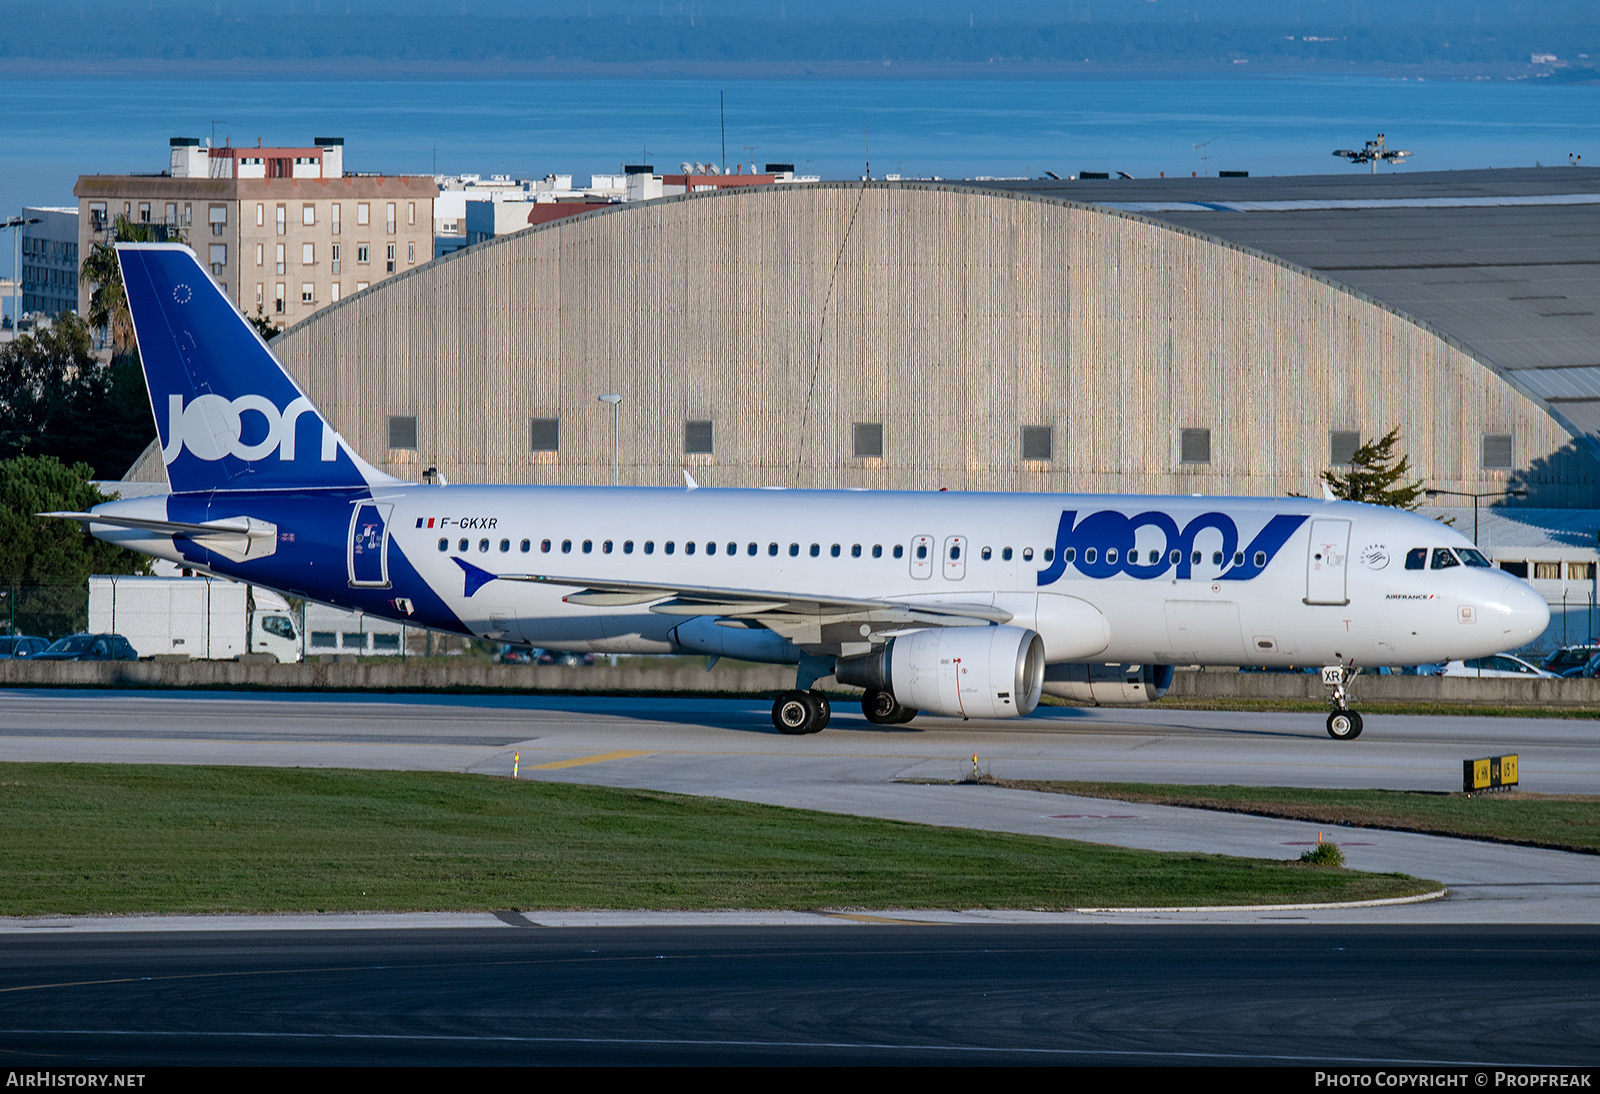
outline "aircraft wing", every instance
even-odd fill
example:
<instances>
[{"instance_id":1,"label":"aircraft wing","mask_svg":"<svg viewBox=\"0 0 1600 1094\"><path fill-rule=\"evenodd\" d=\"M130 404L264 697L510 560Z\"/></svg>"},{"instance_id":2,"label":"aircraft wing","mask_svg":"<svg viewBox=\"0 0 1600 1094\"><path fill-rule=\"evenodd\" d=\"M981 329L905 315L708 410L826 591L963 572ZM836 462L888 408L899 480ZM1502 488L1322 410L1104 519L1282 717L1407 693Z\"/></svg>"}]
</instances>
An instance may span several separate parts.
<instances>
[{"instance_id":1,"label":"aircraft wing","mask_svg":"<svg viewBox=\"0 0 1600 1094\"><path fill-rule=\"evenodd\" d=\"M456 557L465 575L468 597L489 580L505 580L571 587L578 590L562 598L569 603L599 606L650 605L649 611L666 615L738 617L782 633L826 623L864 622L879 630L886 626L963 626L1010 622L1012 613L990 605L865 598L834 597L766 590L589 579L577 576L542 574L492 574Z\"/></svg>"}]
</instances>

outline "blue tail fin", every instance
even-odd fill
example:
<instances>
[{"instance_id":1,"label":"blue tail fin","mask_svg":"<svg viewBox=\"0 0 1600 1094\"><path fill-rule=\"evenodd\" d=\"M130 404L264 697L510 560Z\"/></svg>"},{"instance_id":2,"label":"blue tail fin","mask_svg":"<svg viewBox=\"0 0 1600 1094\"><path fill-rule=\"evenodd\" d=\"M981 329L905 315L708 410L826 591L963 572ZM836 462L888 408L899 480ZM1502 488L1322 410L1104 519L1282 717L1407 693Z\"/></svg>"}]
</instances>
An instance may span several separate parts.
<instances>
[{"instance_id":1,"label":"blue tail fin","mask_svg":"<svg viewBox=\"0 0 1600 1094\"><path fill-rule=\"evenodd\" d=\"M359 487L397 481L369 466L353 453L279 363L187 246L173 244L118 244L117 253L170 484L174 492L321 487Z\"/></svg>"}]
</instances>

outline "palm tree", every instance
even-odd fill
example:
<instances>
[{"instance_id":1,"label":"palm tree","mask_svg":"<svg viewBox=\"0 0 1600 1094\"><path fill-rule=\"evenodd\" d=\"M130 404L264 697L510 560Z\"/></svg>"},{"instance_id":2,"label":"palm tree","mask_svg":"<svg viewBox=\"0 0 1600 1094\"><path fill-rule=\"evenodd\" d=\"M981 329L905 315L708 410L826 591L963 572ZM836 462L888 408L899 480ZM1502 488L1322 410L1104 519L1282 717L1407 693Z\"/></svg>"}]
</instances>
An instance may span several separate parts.
<instances>
[{"instance_id":1,"label":"palm tree","mask_svg":"<svg viewBox=\"0 0 1600 1094\"><path fill-rule=\"evenodd\" d=\"M87 318L95 329L110 330L114 357L129 357L137 352L133 329L114 246L114 241L139 242L156 242L156 230L152 225L132 223L125 215L117 215L110 240L94 245L81 264L80 282L92 286Z\"/></svg>"}]
</instances>

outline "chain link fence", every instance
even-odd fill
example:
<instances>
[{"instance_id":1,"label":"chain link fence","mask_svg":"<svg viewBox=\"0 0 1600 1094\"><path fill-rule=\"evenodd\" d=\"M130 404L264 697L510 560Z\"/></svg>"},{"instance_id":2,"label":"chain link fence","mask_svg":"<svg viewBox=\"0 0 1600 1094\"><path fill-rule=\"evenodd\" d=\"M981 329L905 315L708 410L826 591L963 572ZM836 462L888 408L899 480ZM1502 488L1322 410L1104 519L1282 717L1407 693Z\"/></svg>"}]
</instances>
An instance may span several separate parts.
<instances>
[{"instance_id":1,"label":"chain link fence","mask_svg":"<svg viewBox=\"0 0 1600 1094\"><path fill-rule=\"evenodd\" d=\"M0 626L6 633L41 636L52 640L86 630L88 625L88 583L80 578L63 579L6 577L0 575Z\"/></svg>"}]
</instances>

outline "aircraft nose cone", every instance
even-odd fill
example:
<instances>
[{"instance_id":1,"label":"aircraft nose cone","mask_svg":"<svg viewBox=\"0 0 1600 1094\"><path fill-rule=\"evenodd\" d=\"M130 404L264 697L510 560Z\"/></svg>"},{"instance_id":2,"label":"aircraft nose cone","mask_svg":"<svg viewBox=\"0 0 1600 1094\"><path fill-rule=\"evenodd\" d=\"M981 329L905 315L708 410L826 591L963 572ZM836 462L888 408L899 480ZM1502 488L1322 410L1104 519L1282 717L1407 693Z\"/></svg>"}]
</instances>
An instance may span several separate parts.
<instances>
[{"instance_id":1,"label":"aircraft nose cone","mask_svg":"<svg viewBox=\"0 0 1600 1094\"><path fill-rule=\"evenodd\" d=\"M1551 613L1546 599L1524 582L1511 577L1502 594L1488 604L1503 628L1506 640L1503 649L1513 649L1532 642L1544 633L1549 624Z\"/></svg>"}]
</instances>

